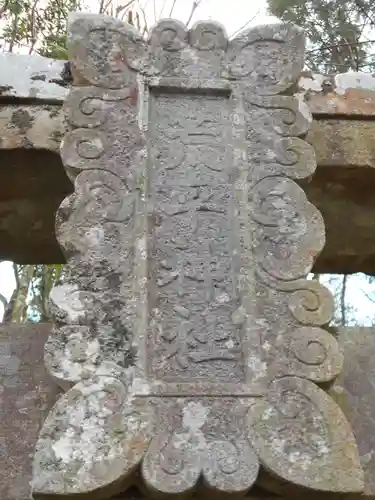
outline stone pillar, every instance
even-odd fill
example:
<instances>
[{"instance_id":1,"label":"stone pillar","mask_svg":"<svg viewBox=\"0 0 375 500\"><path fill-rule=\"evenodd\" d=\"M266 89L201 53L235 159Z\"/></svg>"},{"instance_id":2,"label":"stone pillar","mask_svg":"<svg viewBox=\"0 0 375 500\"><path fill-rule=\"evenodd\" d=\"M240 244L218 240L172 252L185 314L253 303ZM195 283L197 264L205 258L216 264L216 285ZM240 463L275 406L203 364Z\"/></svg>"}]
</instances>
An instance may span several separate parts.
<instances>
[{"instance_id":1,"label":"stone pillar","mask_svg":"<svg viewBox=\"0 0 375 500\"><path fill-rule=\"evenodd\" d=\"M304 36L295 26L279 24L250 29L229 42L221 25L201 21L188 31L177 21L165 19L154 28L147 42L130 26L112 18L81 14L70 17L69 46L74 85L64 107L69 128L61 147L62 160L76 191L62 203L57 215L57 237L67 259L64 281L50 295L56 325L46 345L45 361L50 374L67 391L51 411L40 434L34 461L34 498L50 498L75 496L107 498L137 482L151 494L186 495L198 490L224 495L245 495L258 479L260 463L278 479L320 492L362 492L363 475L352 429L336 403L317 385L335 379L342 367L342 357L335 339L324 328L333 313L332 297L319 283L305 279L324 244L323 218L295 181L311 176L316 168L314 149L302 140L312 120L308 109L290 94L303 67Z\"/></svg>"},{"instance_id":2,"label":"stone pillar","mask_svg":"<svg viewBox=\"0 0 375 500\"><path fill-rule=\"evenodd\" d=\"M43 362L43 347L51 329L49 324L26 325L6 324L0 324L0 494L1 500L28 500L30 496L31 465L35 446L40 428L49 411L58 398L62 394L46 372Z\"/></svg>"}]
</instances>

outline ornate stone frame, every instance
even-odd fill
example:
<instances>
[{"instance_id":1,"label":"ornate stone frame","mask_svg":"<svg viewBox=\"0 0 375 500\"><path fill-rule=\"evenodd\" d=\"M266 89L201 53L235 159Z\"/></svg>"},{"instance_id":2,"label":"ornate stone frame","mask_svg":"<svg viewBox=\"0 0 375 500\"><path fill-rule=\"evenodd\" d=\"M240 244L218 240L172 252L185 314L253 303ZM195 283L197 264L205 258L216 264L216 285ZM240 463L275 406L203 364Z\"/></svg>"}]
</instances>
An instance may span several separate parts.
<instances>
[{"instance_id":1,"label":"ornate stone frame","mask_svg":"<svg viewBox=\"0 0 375 500\"><path fill-rule=\"evenodd\" d=\"M246 494L257 479L260 464L281 479L310 489L346 493L363 491L363 476L353 433L341 410L318 385L333 380L342 368L342 357L335 339L323 328L331 319L333 304L331 294L317 282L305 279L324 244L324 225L320 213L310 204L297 182L312 175L316 167L313 148L301 139L312 121L308 108L291 94L304 63L304 35L295 26L280 24L252 28L229 41L221 25L201 21L188 31L181 23L168 19L159 22L146 43L131 26L104 16L76 14L69 21L69 46L74 85L65 105L68 130L61 147L62 160L76 191L60 205L55 231L67 258L64 283L54 288L50 298L56 326L46 346L45 363L52 376L67 391L51 411L41 431L34 459L33 496L40 497L74 496L107 498L140 480L151 493L181 495L203 487L221 494ZM156 93L223 97L228 114L224 123L235 207L232 214L236 279L236 304L230 319L240 338L243 379L167 377L154 358L162 338L155 334L162 321L152 302L158 283L150 273L157 212L149 174L159 155L149 131L150 102ZM177 150L171 148L171 156L164 161L181 165ZM168 341L175 356L179 349L173 336ZM184 130L177 138L184 145Z\"/></svg>"}]
</instances>

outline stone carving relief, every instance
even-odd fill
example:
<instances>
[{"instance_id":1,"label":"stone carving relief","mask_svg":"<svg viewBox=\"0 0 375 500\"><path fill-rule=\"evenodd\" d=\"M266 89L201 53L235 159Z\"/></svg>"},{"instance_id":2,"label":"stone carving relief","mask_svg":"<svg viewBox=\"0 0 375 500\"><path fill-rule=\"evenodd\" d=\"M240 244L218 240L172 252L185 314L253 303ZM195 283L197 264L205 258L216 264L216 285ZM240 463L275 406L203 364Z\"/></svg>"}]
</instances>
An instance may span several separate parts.
<instances>
[{"instance_id":1,"label":"stone carving relief","mask_svg":"<svg viewBox=\"0 0 375 500\"><path fill-rule=\"evenodd\" d=\"M45 362L50 374L67 391L51 411L41 431L34 459L33 497L80 496L89 499L93 493L105 499L139 481L150 493L178 495L190 493L201 487L225 494L246 494L258 478L260 465L282 480L315 490L347 493L363 491L363 477L353 433L342 412L318 384L333 380L341 370L343 360L335 339L324 328L332 318L332 296L319 283L305 279L324 244L324 225L320 213L307 199L297 181L312 176L316 166L313 148L302 139L312 121L308 109L290 92L303 66L304 36L295 26L281 24L252 28L229 42L221 25L200 21L190 31L174 19L161 20L146 42L129 25L105 16L81 14L72 16L69 25L69 51L75 84L64 106L69 129L61 145L61 158L76 190L58 209L55 232L67 258L64 281L51 292L51 304L56 326L46 345Z\"/></svg>"}]
</instances>

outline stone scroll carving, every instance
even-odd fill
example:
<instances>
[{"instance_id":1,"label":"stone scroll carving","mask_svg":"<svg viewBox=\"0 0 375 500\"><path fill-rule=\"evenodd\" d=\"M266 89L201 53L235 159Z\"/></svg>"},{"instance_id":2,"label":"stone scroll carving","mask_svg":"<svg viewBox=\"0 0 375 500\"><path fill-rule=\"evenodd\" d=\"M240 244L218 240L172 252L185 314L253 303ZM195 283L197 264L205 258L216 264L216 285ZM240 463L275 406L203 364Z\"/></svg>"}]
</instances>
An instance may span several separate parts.
<instances>
[{"instance_id":1,"label":"stone scroll carving","mask_svg":"<svg viewBox=\"0 0 375 500\"><path fill-rule=\"evenodd\" d=\"M317 384L332 381L342 368L342 357L335 340L324 328L333 313L332 297L319 283L305 279L324 244L324 225L320 213L308 201L297 181L312 175L316 166L313 149L302 139L312 121L308 110L290 91L303 66L304 36L295 26L279 24L250 29L229 42L221 25L201 21L188 31L179 22L168 19L158 23L147 42L131 27L109 17L81 14L70 17L69 46L74 85L64 107L69 128L61 146L62 161L76 189L63 203L57 214L56 233L68 261L63 282L50 293L56 327L46 345L45 362L50 373L66 391L50 413L42 429L34 457L33 497L106 498L140 481L150 493L180 495L204 488L224 494L246 494L257 479L260 465L279 478L309 489L347 493L363 491L363 477L353 433L340 409Z\"/></svg>"}]
</instances>

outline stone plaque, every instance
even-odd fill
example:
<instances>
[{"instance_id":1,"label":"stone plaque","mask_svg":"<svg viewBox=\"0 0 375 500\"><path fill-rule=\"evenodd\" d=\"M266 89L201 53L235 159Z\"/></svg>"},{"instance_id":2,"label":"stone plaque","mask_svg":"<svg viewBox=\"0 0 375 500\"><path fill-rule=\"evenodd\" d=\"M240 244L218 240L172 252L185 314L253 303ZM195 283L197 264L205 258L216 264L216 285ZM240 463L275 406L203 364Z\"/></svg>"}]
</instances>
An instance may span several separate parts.
<instances>
[{"instance_id":1,"label":"stone plaque","mask_svg":"<svg viewBox=\"0 0 375 500\"><path fill-rule=\"evenodd\" d=\"M41 432L35 454L33 488L35 497L79 494L84 498L107 498L139 481L150 493L180 495L202 489L224 494L246 494L257 480L260 464L280 479L310 489L346 493L363 491L363 475L351 427L334 401L317 384L333 380L342 369L342 357L335 339L323 327L332 319L332 296L319 283L305 279L324 244L324 225L320 213L311 205L296 181L311 176L316 166L313 149L301 139L311 122L310 112L291 92L303 66L304 36L295 26L278 24L250 29L229 42L220 24L199 21L189 32L177 20L161 20L147 42L131 27L109 17L82 14L72 16L69 26L69 46L74 85L64 107L69 128L61 147L62 162L75 185L75 193L64 201L57 214L57 236L68 260L63 281L50 295L56 326L46 345L45 360L49 372L67 392L52 409Z\"/></svg>"}]
</instances>

